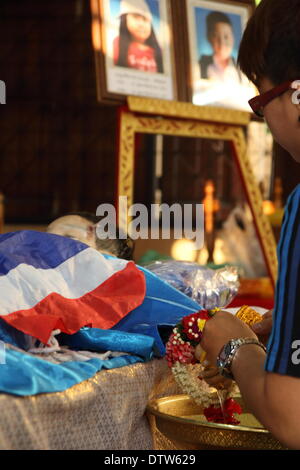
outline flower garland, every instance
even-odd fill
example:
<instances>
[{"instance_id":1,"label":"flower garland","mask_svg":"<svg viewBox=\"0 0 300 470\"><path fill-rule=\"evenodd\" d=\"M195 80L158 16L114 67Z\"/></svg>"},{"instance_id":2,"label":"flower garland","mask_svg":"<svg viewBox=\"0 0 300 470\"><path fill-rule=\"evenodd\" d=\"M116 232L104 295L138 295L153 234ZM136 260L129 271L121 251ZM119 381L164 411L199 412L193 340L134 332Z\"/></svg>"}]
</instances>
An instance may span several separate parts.
<instances>
[{"instance_id":1,"label":"flower garland","mask_svg":"<svg viewBox=\"0 0 300 470\"><path fill-rule=\"evenodd\" d=\"M199 376L204 369L203 354L198 362L196 349L200 342L202 337L205 324L219 309L211 310L202 310L184 317L175 327L166 345L166 358L168 365L171 369L176 381L183 391L194 399L196 403L201 404L204 408L204 414L208 421L219 422L230 424L238 424L239 422L234 418L233 413L241 413L240 407L232 398L237 392L237 387L234 382L225 390L219 390L216 394L216 389L210 386L203 380ZM222 410L220 406L220 399L223 403Z\"/></svg>"}]
</instances>

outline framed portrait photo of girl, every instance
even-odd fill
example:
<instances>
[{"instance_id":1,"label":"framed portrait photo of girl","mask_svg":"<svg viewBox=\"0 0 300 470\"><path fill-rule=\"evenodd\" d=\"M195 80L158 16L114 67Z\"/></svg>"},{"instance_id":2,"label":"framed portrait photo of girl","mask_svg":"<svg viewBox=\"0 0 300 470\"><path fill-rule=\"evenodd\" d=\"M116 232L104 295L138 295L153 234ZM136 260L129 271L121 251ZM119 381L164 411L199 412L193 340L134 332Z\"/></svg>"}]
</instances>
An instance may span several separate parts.
<instances>
[{"instance_id":1,"label":"framed portrait photo of girl","mask_svg":"<svg viewBox=\"0 0 300 470\"><path fill-rule=\"evenodd\" d=\"M98 94L100 101L112 101L123 102L129 95L151 98L174 100L178 98L177 93L176 77L172 36L172 13L170 0L91 0L92 10L92 33L93 43L96 54L97 82Z\"/></svg>"},{"instance_id":2,"label":"framed portrait photo of girl","mask_svg":"<svg viewBox=\"0 0 300 470\"><path fill-rule=\"evenodd\" d=\"M231 108L251 112L251 108L248 104L249 99L256 95L256 89L242 73L237 66L237 59L240 42L247 22L253 10L253 0L246 0L238 2L215 0L186 0L186 5L188 40L188 71L190 79L189 99L196 105L210 105Z\"/></svg>"}]
</instances>

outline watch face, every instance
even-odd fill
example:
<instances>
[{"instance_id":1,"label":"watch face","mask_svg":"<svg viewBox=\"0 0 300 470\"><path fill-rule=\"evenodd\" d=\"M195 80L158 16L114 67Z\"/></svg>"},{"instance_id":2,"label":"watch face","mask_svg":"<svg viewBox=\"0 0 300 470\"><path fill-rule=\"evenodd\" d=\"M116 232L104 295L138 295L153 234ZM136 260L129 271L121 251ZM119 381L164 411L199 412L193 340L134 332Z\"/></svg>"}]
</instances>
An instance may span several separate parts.
<instances>
[{"instance_id":1,"label":"watch face","mask_svg":"<svg viewBox=\"0 0 300 470\"><path fill-rule=\"evenodd\" d=\"M217 359L217 365L219 369L219 373L225 377L229 378L233 380L233 376L230 369L231 369L231 364L234 353L235 348L238 341L234 340L231 340L224 346Z\"/></svg>"},{"instance_id":2,"label":"watch face","mask_svg":"<svg viewBox=\"0 0 300 470\"><path fill-rule=\"evenodd\" d=\"M222 369L227 366L227 360L232 351L233 347L230 341L229 343L227 343L220 353L218 358L217 359L217 366Z\"/></svg>"},{"instance_id":3,"label":"watch face","mask_svg":"<svg viewBox=\"0 0 300 470\"><path fill-rule=\"evenodd\" d=\"M221 359L217 360L217 366L220 368L224 368L225 364L225 361Z\"/></svg>"},{"instance_id":4,"label":"watch face","mask_svg":"<svg viewBox=\"0 0 300 470\"><path fill-rule=\"evenodd\" d=\"M233 348L231 342L230 342L228 343L227 343L224 349L224 352L227 358L231 353Z\"/></svg>"}]
</instances>

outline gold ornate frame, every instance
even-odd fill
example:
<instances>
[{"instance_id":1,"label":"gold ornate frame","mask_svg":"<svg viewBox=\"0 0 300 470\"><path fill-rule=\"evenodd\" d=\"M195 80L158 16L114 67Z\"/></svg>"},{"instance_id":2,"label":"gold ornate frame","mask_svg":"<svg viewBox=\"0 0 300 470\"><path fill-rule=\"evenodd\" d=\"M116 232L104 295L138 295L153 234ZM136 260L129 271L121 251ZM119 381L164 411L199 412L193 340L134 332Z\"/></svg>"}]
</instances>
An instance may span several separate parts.
<instances>
[{"instance_id":1,"label":"gold ornate frame","mask_svg":"<svg viewBox=\"0 0 300 470\"><path fill-rule=\"evenodd\" d=\"M128 108L121 109L120 118L118 165L117 201L120 196L126 196L128 205L133 204L135 144L135 137L136 133L170 135L175 136L226 140L231 142L233 153L239 166L241 177L243 182L266 263L273 285L275 284L277 273L277 265L276 244L272 229L268 219L263 212L263 203L261 193L258 187L249 161L247 157L247 146L243 127L249 123L250 117L248 113L224 108L204 107L195 106L189 103L183 103L149 99L128 97Z\"/></svg>"}]
</instances>

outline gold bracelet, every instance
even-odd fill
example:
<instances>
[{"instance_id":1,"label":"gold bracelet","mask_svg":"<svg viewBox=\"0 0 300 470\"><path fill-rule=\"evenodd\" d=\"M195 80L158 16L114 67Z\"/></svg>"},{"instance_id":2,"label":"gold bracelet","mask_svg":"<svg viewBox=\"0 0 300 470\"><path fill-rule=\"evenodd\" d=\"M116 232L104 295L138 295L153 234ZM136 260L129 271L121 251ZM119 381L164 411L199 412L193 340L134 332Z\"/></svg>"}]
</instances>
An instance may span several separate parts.
<instances>
[{"instance_id":1,"label":"gold bracelet","mask_svg":"<svg viewBox=\"0 0 300 470\"><path fill-rule=\"evenodd\" d=\"M259 322L262 320L263 316L258 313L253 309L250 307L246 305L245 305L240 308L236 314L236 317L240 319L242 321L249 326L253 326L254 324Z\"/></svg>"}]
</instances>

